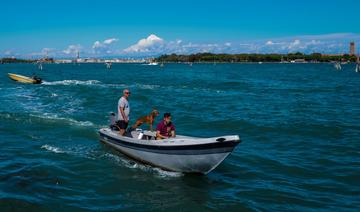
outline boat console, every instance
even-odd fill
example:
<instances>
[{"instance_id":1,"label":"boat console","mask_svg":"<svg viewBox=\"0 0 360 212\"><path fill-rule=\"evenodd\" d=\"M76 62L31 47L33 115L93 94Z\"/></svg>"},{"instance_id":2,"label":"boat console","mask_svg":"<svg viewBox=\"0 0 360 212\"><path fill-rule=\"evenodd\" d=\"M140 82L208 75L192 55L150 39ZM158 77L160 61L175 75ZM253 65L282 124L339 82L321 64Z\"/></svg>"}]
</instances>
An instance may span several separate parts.
<instances>
[{"instance_id":1,"label":"boat console","mask_svg":"<svg viewBox=\"0 0 360 212\"><path fill-rule=\"evenodd\" d=\"M137 129L131 132L131 137L136 138L140 140L156 140L156 132L152 131L144 130L141 129Z\"/></svg>"}]
</instances>

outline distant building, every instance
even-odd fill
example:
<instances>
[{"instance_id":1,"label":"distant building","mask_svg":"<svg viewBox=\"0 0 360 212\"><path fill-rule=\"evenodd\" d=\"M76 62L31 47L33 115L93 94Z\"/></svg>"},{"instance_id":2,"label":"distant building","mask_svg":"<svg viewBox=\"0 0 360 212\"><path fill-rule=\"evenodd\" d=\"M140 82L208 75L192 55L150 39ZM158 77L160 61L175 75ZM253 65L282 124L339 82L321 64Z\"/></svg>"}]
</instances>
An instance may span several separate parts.
<instances>
[{"instance_id":1,"label":"distant building","mask_svg":"<svg viewBox=\"0 0 360 212\"><path fill-rule=\"evenodd\" d=\"M296 60L292 60L291 63L306 63L305 59L294 59Z\"/></svg>"},{"instance_id":2,"label":"distant building","mask_svg":"<svg viewBox=\"0 0 360 212\"><path fill-rule=\"evenodd\" d=\"M322 54L322 56L343 56L345 54Z\"/></svg>"},{"instance_id":3,"label":"distant building","mask_svg":"<svg viewBox=\"0 0 360 212\"><path fill-rule=\"evenodd\" d=\"M350 42L350 55L355 55L355 43L354 42Z\"/></svg>"}]
</instances>

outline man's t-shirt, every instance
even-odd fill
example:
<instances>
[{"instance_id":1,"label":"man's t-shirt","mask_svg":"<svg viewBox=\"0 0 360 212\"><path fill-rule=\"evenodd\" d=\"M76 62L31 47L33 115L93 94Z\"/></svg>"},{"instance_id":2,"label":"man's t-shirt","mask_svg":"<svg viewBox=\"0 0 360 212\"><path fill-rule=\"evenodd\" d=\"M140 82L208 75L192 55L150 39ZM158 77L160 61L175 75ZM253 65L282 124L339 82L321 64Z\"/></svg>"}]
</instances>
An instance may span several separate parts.
<instances>
[{"instance_id":1,"label":"man's t-shirt","mask_svg":"<svg viewBox=\"0 0 360 212\"><path fill-rule=\"evenodd\" d=\"M165 121L161 121L157 126L156 130L161 132L160 133L161 135L169 137L170 136L169 132L174 131L175 131L175 127L172 123L171 121L169 124L164 123L166 122Z\"/></svg>"},{"instance_id":2,"label":"man's t-shirt","mask_svg":"<svg viewBox=\"0 0 360 212\"><path fill-rule=\"evenodd\" d=\"M122 115L120 111L120 107L124 108L124 112L127 118L129 119L130 107L128 102L126 98L125 97L121 97L118 102L118 120L124 120L124 116L123 118Z\"/></svg>"}]
</instances>

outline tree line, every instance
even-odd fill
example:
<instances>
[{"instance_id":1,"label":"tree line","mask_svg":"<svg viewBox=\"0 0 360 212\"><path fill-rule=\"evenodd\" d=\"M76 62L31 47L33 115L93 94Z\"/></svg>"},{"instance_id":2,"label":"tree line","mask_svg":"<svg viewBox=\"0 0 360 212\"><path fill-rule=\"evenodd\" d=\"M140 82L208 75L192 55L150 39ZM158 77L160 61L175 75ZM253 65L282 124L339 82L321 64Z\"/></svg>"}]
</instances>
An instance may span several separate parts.
<instances>
[{"instance_id":1,"label":"tree line","mask_svg":"<svg viewBox=\"0 0 360 212\"><path fill-rule=\"evenodd\" d=\"M53 63L54 61L54 59L53 58L37 59L34 60L30 59L11 58L1 58L0 60L0 64L13 63L35 63L40 62L49 63Z\"/></svg>"},{"instance_id":2,"label":"tree line","mask_svg":"<svg viewBox=\"0 0 360 212\"><path fill-rule=\"evenodd\" d=\"M176 54L162 55L154 60L158 62L213 62L224 62L229 63L233 62L237 63L242 62L288 62L295 61L318 62L331 62L335 61L344 62L356 62L356 56L352 55L345 54L341 55L324 55L319 53L305 54L298 52L297 53L281 54L221 54L205 53L201 53L186 55L178 55Z\"/></svg>"}]
</instances>

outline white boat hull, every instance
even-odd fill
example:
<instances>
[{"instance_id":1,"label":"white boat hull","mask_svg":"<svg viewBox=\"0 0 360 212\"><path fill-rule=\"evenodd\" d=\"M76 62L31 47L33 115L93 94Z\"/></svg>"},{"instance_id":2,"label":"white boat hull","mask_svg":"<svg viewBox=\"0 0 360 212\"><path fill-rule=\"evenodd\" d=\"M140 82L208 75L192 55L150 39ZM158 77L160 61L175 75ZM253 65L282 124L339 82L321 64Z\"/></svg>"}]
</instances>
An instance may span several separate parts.
<instances>
[{"instance_id":1,"label":"white boat hull","mask_svg":"<svg viewBox=\"0 0 360 212\"><path fill-rule=\"evenodd\" d=\"M224 136L220 138L226 140L216 141L220 137L204 139L181 136L175 139L153 140L146 140L121 136L115 131L106 128L99 130L100 136L100 140L110 146L118 150L129 157L147 164L159 167L166 170L188 173L200 173L207 174L218 166L233 150L240 141L239 136Z\"/></svg>"}]
</instances>

